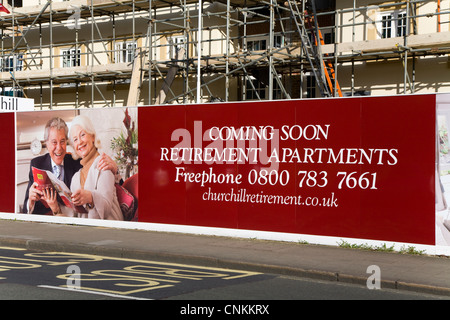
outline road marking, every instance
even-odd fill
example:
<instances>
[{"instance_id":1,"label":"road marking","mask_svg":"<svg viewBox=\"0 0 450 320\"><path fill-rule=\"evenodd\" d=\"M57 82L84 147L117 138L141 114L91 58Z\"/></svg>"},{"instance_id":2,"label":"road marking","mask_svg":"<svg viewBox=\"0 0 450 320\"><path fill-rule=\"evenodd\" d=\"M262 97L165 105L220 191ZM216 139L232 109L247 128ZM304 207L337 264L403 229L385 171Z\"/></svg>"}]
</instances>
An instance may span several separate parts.
<instances>
[{"instance_id":1,"label":"road marking","mask_svg":"<svg viewBox=\"0 0 450 320\"><path fill-rule=\"evenodd\" d=\"M94 291L79 289L67 288L55 286L45 285L38 285L37 287L43 288L54 289L62 290L67 291L78 292L92 294L108 296L117 298L121 298L135 300L154 300L152 299L135 297L108 293L102 292Z\"/></svg>"},{"instance_id":2,"label":"road marking","mask_svg":"<svg viewBox=\"0 0 450 320\"><path fill-rule=\"evenodd\" d=\"M150 265L157 265L171 267L175 267L222 272L231 273L237 273L236 275L232 275L224 279L234 279L263 274L258 272L215 267L209 267L194 265L157 261L141 259L123 258L99 255L78 253L60 252L32 252L32 250L18 248L0 247L0 249L5 249L21 251L29 251L33 253L26 254L24 258L7 258L10 260L29 261L46 263L50 265L58 265L79 263L86 262L93 262L105 260L135 262ZM38 259L43 258L48 259L57 258L60 254L62 258L81 259L92 259L92 261L87 260L85 261L82 260L78 261L70 260L63 262L55 262L50 264L50 261L42 260ZM107 241L111 244L114 240L101 240L103 241ZM27 257L32 257L35 259L25 258Z\"/></svg>"},{"instance_id":3,"label":"road marking","mask_svg":"<svg viewBox=\"0 0 450 320\"><path fill-rule=\"evenodd\" d=\"M122 242L123 241L115 240L100 240L102 241L91 242L87 244L94 245L98 245L100 246L105 245L114 244Z\"/></svg>"},{"instance_id":4,"label":"road marking","mask_svg":"<svg viewBox=\"0 0 450 320\"><path fill-rule=\"evenodd\" d=\"M157 292L164 288L172 292L189 285L190 282L205 281L202 287L209 287L209 280L220 281L225 283L262 274L257 272L210 267L206 267L176 263L131 259L73 253L55 252L35 252L27 250L22 250L10 257L0 255L0 277L2 272L7 272L13 270L29 270L55 266L54 270L49 268L49 272L56 272L55 279L56 283L48 283L48 285L38 285L40 281L32 285L44 288L75 291L82 293L103 295L112 297L137 300L142 298L134 296L138 293L145 294L152 290ZM74 275L68 270L62 272L61 267L74 265L81 269L76 276L82 278L84 286L71 287L62 284L61 280L69 281ZM106 263L116 261L121 262L111 269L102 269L105 267L102 261ZM114 240L102 240L110 242Z\"/></svg>"},{"instance_id":5,"label":"road marking","mask_svg":"<svg viewBox=\"0 0 450 320\"><path fill-rule=\"evenodd\" d=\"M0 250L11 250L20 251L24 251L28 249L20 248L10 247L0 246Z\"/></svg>"}]
</instances>

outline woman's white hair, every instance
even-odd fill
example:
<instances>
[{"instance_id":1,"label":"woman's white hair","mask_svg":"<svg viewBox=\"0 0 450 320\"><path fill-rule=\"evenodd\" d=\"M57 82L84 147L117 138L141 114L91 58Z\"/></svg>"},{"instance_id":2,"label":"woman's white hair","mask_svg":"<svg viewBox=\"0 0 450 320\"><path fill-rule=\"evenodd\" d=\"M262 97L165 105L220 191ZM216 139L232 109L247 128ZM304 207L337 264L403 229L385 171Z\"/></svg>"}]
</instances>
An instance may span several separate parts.
<instances>
[{"instance_id":1,"label":"woman's white hair","mask_svg":"<svg viewBox=\"0 0 450 320\"><path fill-rule=\"evenodd\" d=\"M72 146L73 146L72 133L73 135L73 128L77 126L81 127L85 132L94 136L94 144L97 149L100 149L101 145L101 143L100 139L97 139L96 132L91 120L86 116L84 115L79 115L72 120L69 132L69 139Z\"/></svg>"}]
</instances>

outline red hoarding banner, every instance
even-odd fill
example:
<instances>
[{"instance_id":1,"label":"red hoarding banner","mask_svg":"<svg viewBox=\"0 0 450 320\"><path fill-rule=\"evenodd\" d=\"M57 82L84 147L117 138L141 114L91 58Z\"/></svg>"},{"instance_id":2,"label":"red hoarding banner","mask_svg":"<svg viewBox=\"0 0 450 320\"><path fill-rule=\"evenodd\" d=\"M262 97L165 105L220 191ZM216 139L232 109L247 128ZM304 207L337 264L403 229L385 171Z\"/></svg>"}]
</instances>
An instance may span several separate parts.
<instances>
[{"instance_id":1,"label":"red hoarding banner","mask_svg":"<svg viewBox=\"0 0 450 320\"><path fill-rule=\"evenodd\" d=\"M435 244L435 95L417 95L410 96L277 101L248 103L236 103L138 108L139 148L139 221L161 223L269 231L426 244Z\"/></svg>"},{"instance_id":2,"label":"red hoarding banner","mask_svg":"<svg viewBox=\"0 0 450 320\"><path fill-rule=\"evenodd\" d=\"M15 212L14 208L15 200L15 176L16 170L15 147L16 149L15 140L15 124L14 113L0 113L0 126L2 129L0 135L1 135L0 142L0 160L2 172L0 187L0 212L4 212L11 213Z\"/></svg>"}]
</instances>

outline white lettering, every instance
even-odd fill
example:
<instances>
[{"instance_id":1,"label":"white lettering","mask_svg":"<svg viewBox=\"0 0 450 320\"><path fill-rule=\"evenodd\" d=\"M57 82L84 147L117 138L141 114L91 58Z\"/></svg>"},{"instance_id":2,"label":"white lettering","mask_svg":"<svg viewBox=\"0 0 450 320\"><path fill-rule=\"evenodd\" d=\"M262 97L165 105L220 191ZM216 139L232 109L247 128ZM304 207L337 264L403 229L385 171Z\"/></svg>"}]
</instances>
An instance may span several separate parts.
<instances>
[{"instance_id":1,"label":"white lettering","mask_svg":"<svg viewBox=\"0 0 450 320\"><path fill-rule=\"evenodd\" d=\"M314 125L310 124L305 127L298 125L291 126L285 125L281 128L282 133L281 140L286 140L290 139L295 141L303 138L306 140L320 140L324 139L327 140L328 138L329 129L330 125L328 124L323 126L321 125Z\"/></svg>"}]
</instances>

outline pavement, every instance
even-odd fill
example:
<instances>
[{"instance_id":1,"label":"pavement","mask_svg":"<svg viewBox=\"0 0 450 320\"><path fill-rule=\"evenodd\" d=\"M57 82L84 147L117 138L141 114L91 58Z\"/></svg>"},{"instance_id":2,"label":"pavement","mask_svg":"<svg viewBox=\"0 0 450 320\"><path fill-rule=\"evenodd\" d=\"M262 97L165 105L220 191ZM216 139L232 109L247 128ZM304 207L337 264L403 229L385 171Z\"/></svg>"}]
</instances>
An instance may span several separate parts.
<instances>
[{"instance_id":1,"label":"pavement","mask_svg":"<svg viewBox=\"0 0 450 320\"><path fill-rule=\"evenodd\" d=\"M13 220L0 220L0 247L19 247L32 250L66 252L101 255L111 257L189 264L200 266L225 268L341 282L365 285L372 274L367 272L369 266L376 265L381 272L381 288L404 290L450 296L450 257L404 254L396 252L385 252L346 248L336 246L316 245L288 242L213 236L92 226L71 225L67 224Z\"/></svg>"}]
</instances>

